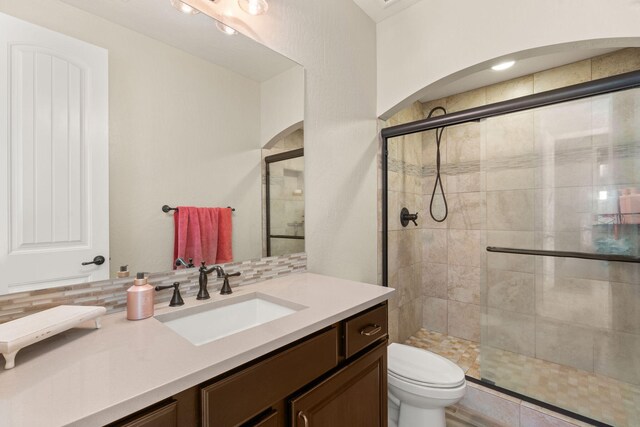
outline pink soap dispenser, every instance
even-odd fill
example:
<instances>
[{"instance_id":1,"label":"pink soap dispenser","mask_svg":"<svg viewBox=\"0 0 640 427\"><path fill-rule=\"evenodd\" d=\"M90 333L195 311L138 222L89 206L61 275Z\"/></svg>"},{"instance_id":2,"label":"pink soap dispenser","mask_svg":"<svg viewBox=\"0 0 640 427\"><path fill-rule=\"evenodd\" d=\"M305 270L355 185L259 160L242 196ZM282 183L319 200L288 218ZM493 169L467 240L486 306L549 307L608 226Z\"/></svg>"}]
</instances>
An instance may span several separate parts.
<instances>
[{"instance_id":1,"label":"pink soap dispenser","mask_svg":"<svg viewBox=\"0 0 640 427\"><path fill-rule=\"evenodd\" d=\"M144 273L137 273L136 279L134 281L134 285L127 290L127 320L139 320L151 317L154 313L154 287L148 284Z\"/></svg>"}]
</instances>

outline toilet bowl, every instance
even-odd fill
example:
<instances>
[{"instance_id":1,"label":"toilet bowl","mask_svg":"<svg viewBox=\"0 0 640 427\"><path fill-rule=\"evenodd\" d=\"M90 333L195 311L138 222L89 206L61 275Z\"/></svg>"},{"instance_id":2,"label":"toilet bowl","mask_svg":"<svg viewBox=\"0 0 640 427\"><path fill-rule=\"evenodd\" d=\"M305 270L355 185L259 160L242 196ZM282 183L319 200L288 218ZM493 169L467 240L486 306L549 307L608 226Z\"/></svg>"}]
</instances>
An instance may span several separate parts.
<instances>
[{"instance_id":1,"label":"toilet bowl","mask_svg":"<svg viewBox=\"0 0 640 427\"><path fill-rule=\"evenodd\" d=\"M390 427L445 427L445 407L456 403L465 395L466 383L463 370L454 363L440 356L425 350L401 344L392 343L388 348L388 410Z\"/></svg>"}]
</instances>

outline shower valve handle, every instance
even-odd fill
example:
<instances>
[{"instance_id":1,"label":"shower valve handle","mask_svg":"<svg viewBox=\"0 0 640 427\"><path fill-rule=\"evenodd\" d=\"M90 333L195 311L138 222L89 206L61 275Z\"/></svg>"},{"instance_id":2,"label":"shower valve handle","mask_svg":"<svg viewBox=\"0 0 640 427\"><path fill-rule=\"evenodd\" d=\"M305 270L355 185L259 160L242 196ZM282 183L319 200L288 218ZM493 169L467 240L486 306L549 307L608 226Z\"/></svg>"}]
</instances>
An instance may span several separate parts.
<instances>
[{"instance_id":1,"label":"shower valve handle","mask_svg":"<svg viewBox=\"0 0 640 427\"><path fill-rule=\"evenodd\" d=\"M419 213L411 214L410 214L408 209L404 206L401 211L400 220L401 218L401 224L404 228L405 227L409 224L409 220L413 222L415 226L418 226L417 222L418 214Z\"/></svg>"}]
</instances>

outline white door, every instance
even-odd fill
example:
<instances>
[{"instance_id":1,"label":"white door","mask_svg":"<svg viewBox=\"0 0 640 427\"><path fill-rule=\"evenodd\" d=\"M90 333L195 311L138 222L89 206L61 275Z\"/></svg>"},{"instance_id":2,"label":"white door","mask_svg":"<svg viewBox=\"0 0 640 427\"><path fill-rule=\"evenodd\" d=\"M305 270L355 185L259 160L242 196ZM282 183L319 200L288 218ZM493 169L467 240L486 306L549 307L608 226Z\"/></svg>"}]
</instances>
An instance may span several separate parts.
<instances>
[{"instance_id":1,"label":"white door","mask_svg":"<svg viewBox=\"0 0 640 427\"><path fill-rule=\"evenodd\" d=\"M104 49L0 13L0 294L52 287L109 278L108 157L108 52ZM101 266L81 264L102 255L106 260Z\"/></svg>"}]
</instances>

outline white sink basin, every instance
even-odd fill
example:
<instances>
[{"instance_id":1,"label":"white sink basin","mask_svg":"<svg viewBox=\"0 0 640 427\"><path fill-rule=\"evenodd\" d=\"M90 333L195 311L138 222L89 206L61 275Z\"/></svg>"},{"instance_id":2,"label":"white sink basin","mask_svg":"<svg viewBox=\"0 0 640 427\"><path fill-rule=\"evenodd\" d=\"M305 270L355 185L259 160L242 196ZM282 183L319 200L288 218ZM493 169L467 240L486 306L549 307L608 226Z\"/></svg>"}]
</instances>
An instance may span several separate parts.
<instances>
[{"instance_id":1,"label":"white sink basin","mask_svg":"<svg viewBox=\"0 0 640 427\"><path fill-rule=\"evenodd\" d=\"M295 303L255 292L239 296L174 312L158 315L154 317L195 345L199 346L247 329L261 325L294 313L307 307Z\"/></svg>"}]
</instances>

